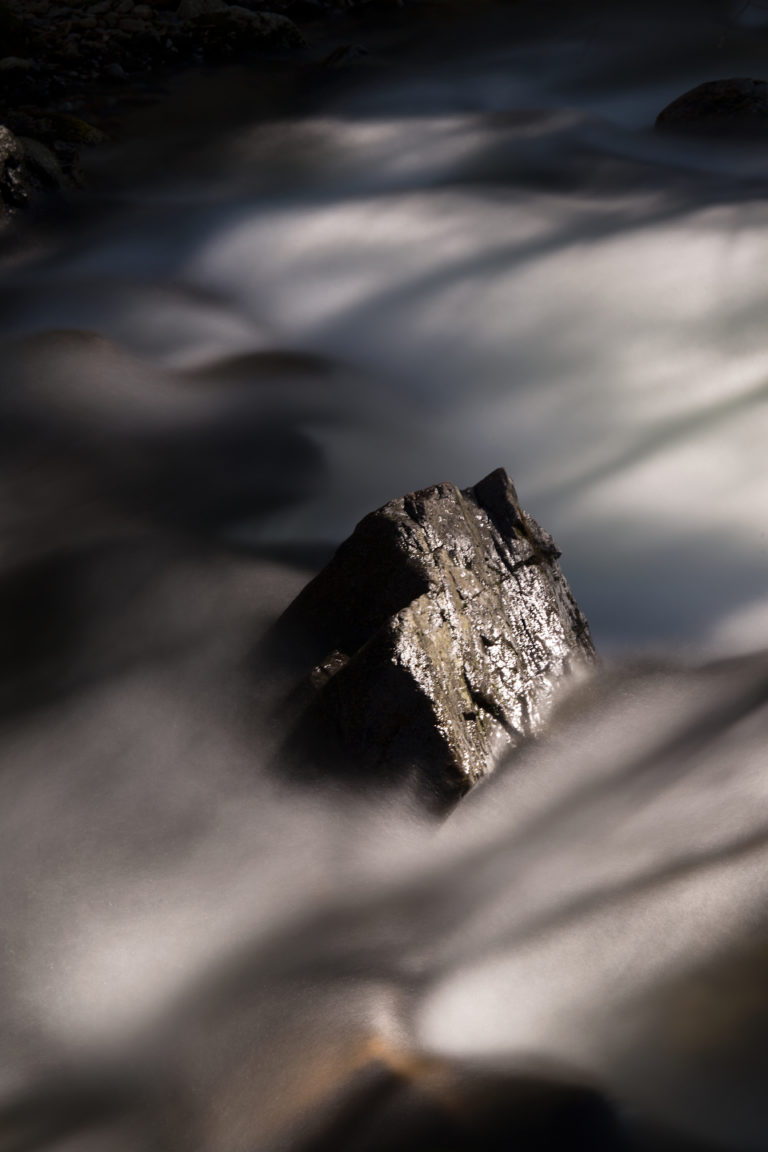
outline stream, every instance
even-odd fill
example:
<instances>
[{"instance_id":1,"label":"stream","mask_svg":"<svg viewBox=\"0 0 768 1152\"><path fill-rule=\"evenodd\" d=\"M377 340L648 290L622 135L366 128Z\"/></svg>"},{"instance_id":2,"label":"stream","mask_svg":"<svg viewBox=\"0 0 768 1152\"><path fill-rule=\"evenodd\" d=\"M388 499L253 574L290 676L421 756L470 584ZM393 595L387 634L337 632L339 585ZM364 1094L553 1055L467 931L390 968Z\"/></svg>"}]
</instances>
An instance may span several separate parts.
<instances>
[{"instance_id":1,"label":"stream","mask_svg":"<svg viewBox=\"0 0 768 1152\"><path fill-rule=\"evenodd\" d=\"M766 1147L766 876L768 573L768 154L763 143L680 138L654 132L655 115L673 98L707 78L768 75L768 8L758 3L537 4L525 0L446 15L409 37L402 22L375 29L340 70L281 72L280 98L244 67L177 78L160 108L136 111L133 136L91 157L89 187L50 217L20 223L0 246L0 336L3 360L2 632L11 638L0 688L2 1001L0 1005L0 1146L70 1152L303 1152L326 1109L372 1060L419 1084L422 1055L452 1068L586 1080L614 1102L622 1119L672 1133L664 1147L755 1151ZM280 686L248 662L261 633L365 512L404 492L445 480L465 487L501 465L512 475L523 505L552 533L606 669L577 691L546 736L479 787L438 831L404 796L376 804L286 787L267 773ZM380 1148L359 1132L332 1145L342 1152Z\"/></svg>"}]
</instances>

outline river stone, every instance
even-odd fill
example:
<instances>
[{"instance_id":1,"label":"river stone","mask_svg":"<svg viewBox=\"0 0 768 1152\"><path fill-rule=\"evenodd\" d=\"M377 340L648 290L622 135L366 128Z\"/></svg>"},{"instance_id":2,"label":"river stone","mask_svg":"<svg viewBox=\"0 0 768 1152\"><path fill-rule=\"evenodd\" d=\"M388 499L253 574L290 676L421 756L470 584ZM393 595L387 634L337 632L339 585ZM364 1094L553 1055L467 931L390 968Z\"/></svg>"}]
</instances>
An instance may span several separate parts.
<instances>
[{"instance_id":1,"label":"river stone","mask_svg":"<svg viewBox=\"0 0 768 1152\"><path fill-rule=\"evenodd\" d=\"M0 125L0 219L3 214L3 207L11 210L25 206L29 200L30 194L28 173L26 168L24 150L18 140L6 126Z\"/></svg>"},{"instance_id":2,"label":"river stone","mask_svg":"<svg viewBox=\"0 0 768 1152\"><path fill-rule=\"evenodd\" d=\"M452 802L489 771L506 751L540 730L564 681L596 660L589 630L557 562L560 554L551 538L520 506L513 484L502 468L463 492L446 482L392 501L363 519L324 570L310 582L277 623L270 645L308 671L303 693L294 694L292 706L303 699L305 710L287 745L293 762L301 746L326 768L340 767L362 781L411 781L442 805Z\"/></svg>"},{"instance_id":3,"label":"river stone","mask_svg":"<svg viewBox=\"0 0 768 1152\"><path fill-rule=\"evenodd\" d=\"M746 138L768 136L768 82L749 78L731 78L705 82L680 96L661 111L656 119L656 129L683 134Z\"/></svg>"}]
</instances>

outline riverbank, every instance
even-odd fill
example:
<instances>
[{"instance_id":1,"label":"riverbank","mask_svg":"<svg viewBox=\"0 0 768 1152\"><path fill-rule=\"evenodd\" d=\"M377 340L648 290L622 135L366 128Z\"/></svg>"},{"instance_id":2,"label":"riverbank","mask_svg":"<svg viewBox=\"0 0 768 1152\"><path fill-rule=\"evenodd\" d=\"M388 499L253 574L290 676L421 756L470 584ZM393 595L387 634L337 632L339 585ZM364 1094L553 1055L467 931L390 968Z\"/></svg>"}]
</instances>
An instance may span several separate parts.
<instances>
[{"instance_id":1,"label":"riverbank","mask_svg":"<svg viewBox=\"0 0 768 1152\"><path fill-rule=\"evenodd\" d=\"M87 153L100 145L131 138L136 129L135 109L159 107L176 82L239 65L252 70L265 111L305 101L312 86L350 68L365 67L378 50L420 35L452 18L461 4L394 0L346 0L269 0L269 11L256 0L234 5L221 0L169 0L71 0L64 4L46 0L0 0L0 217L10 217L52 191L64 194L87 183Z\"/></svg>"}]
</instances>

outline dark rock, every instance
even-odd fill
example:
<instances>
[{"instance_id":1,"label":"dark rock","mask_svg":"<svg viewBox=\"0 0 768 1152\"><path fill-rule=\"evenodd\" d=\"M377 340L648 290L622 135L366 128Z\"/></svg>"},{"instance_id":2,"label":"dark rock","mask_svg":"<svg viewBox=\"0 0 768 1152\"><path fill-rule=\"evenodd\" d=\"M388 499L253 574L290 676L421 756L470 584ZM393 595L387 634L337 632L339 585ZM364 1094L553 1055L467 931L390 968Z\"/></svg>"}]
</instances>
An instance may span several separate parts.
<instances>
[{"instance_id":1,"label":"dark rock","mask_svg":"<svg viewBox=\"0 0 768 1152\"><path fill-rule=\"evenodd\" d=\"M45 188L60 188L65 184L64 174L58 159L54 152L40 141L26 137L20 137L19 142L22 146L27 166L41 182Z\"/></svg>"},{"instance_id":2,"label":"dark rock","mask_svg":"<svg viewBox=\"0 0 768 1152\"><path fill-rule=\"evenodd\" d=\"M206 58L223 58L242 55L250 52L291 50L304 47L305 41L296 25L286 17L272 12L254 12L234 5L205 10L185 21L184 30L192 39L193 47L202 51ZM202 0L186 0L188 8L198 4Z\"/></svg>"},{"instance_id":3,"label":"dark rock","mask_svg":"<svg viewBox=\"0 0 768 1152\"><path fill-rule=\"evenodd\" d=\"M768 136L768 81L745 78L732 78L705 82L679 97L662 110L656 121L656 129L683 134L745 138Z\"/></svg>"},{"instance_id":4,"label":"dark rock","mask_svg":"<svg viewBox=\"0 0 768 1152\"><path fill-rule=\"evenodd\" d=\"M30 197L29 182L23 147L7 127L0 125L0 205L12 210L26 206Z\"/></svg>"},{"instance_id":5,"label":"dark rock","mask_svg":"<svg viewBox=\"0 0 768 1152\"><path fill-rule=\"evenodd\" d=\"M329 563L289 607L274 628L269 648L310 674L304 680L303 714L286 750L290 762L301 761L309 748L315 761L350 768L365 782L410 780L443 804L453 801L490 770L506 750L539 731L566 676L593 663L595 655L586 620L578 608L557 563L559 553L553 541L519 505L513 484L500 468L464 492L447 482L393 501L366 517ZM301 691L291 705L302 702Z\"/></svg>"},{"instance_id":6,"label":"dark rock","mask_svg":"<svg viewBox=\"0 0 768 1152\"><path fill-rule=\"evenodd\" d=\"M298 1152L458 1152L578 1152L629 1152L630 1144L624 1133L617 1108L595 1086L572 1079L505 1073L461 1063L422 1057L398 1067L397 1061L387 1062L386 1057L364 1068L332 1105L299 1145Z\"/></svg>"}]
</instances>

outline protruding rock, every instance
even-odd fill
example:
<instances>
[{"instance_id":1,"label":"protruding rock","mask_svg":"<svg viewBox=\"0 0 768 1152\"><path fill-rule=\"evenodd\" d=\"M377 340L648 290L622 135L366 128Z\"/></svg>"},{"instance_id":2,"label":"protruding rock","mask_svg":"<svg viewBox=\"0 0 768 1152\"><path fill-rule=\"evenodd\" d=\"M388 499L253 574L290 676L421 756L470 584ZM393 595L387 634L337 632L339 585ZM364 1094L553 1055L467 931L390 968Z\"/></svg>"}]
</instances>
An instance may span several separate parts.
<instances>
[{"instance_id":1,"label":"protruding rock","mask_svg":"<svg viewBox=\"0 0 768 1152\"><path fill-rule=\"evenodd\" d=\"M301 743L328 767L340 764L366 782L411 779L445 804L458 797L493 767L502 753L539 731L566 676L596 659L588 627L559 568L556 544L519 505L514 486L500 468L464 492L446 482L392 501L365 518L328 564L289 607L275 628L272 639L307 672L306 707L291 745L294 753Z\"/></svg>"},{"instance_id":2,"label":"protruding rock","mask_svg":"<svg viewBox=\"0 0 768 1152\"><path fill-rule=\"evenodd\" d=\"M683 134L744 138L768 136L768 82L749 78L731 78L705 82L683 94L662 110L656 121L656 129Z\"/></svg>"}]
</instances>

